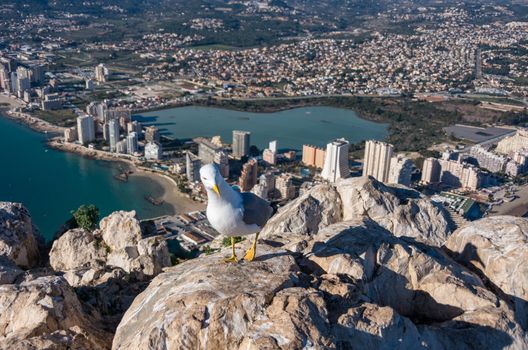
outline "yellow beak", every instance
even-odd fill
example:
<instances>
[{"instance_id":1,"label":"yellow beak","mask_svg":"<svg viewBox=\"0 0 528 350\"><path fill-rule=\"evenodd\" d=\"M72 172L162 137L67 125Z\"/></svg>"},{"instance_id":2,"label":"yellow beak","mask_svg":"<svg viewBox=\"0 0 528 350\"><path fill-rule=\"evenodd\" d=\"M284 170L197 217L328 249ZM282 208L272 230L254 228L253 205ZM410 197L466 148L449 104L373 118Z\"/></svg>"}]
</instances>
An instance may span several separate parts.
<instances>
[{"instance_id":1,"label":"yellow beak","mask_svg":"<svg viewBox=\"0 0 528 350\"><path fill-rule=\"evenodd\" d=\"M219 196L220 196L220 192L218 186L215 184L213 187L214 192Z\"/></svg>"}]
</instances>

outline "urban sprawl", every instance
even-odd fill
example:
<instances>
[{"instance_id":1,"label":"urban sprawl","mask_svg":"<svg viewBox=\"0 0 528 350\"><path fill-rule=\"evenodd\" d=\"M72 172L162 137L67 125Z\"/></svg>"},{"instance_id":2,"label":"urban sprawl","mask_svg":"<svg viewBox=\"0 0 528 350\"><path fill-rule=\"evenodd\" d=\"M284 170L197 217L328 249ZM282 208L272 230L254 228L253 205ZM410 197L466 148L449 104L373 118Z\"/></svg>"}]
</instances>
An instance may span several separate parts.
<instances>
[{"instance_id":1,"label":"urban sprawl","mask_svg":"<svg viewBox=\"0 0 528 350\"><path fill-rule=\"evenodd\" d=\"M102 158L128 161L135 165L170 177L181 192L198 201L205 200L198 173L201 165L215 163L224 177L241 191L251 191L279 206L300 196L317 183L338 181L351 176L370 176L385 184L414 187L444 206L458 220L470 220L486 215L493 207L516 199L516 180L528 171L528 129L503 126L494 134L492 128L455 125L445 131L462 142L442 146L437 157L396 152L394 145L373 139L365 141L363 160L356 163L345 135L341 139L329 140L325 149L305 144L301 150L281 150L278 141L270 140L268 147L262 151L252 147L250 131L233 130L232 139L227 142L219 137L205 138L198 135L192 140L176 140L160 135L160 130L154 125L144 126L132 117L137 111L191 103L196 99L212 98L233 99L338 95L396 96L426 94L433 96L472 93L495 97L527 98L528 92L528 42L528 22L471 24L466 10L447 7L443 12L430 13L424 8L413 19L438 24L419 26L413 34L403 34L375 32L363 40L309 37L270 46L236 50L203 50L189 47L202 36L162 32L144 35L141 39L111 43L84 43L80 48L56 35L42 37L39 45L10 45L0 50L0 92L19 105L6 114L27 121L44 121L55 125L62 135L51 138L50 144L58 148ZM206 248L216 235L206 222L204 213L194 212L155 220L159 232L176 232L185 249ZM118 69L113 71L111 63L51 70L61 55L81 52L130 52L138 61L137 71L124 73ZM24 36L38 28L54 28L54 33L92 29L97 25L81 25L72 20L59 21L39 16L17 24L6 21L2 40L17 35ZM222 30L223 22L217 19L197 18L189 22L192 29ZM387 15L388 21L405 21L405 15ZM126 181L126 172L117 179ZM512 109L525 110L525 105Z\"/></svg>"}]
</instances>

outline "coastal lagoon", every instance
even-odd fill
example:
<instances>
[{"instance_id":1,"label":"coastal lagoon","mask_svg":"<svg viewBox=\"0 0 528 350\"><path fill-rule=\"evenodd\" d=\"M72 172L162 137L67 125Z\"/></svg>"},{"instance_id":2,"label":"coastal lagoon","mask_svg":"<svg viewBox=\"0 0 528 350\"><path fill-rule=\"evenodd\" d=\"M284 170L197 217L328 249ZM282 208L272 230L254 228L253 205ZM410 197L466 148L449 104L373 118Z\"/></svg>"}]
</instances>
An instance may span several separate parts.
<instances>
[{"instance_id":1,"label":"coastal lagoon","mask_svg":"<svg viewBox=\"0 0 528 350\"><path fill-rule=\"evenodd\" d=\"M84 204L94 204L100 209L101 218L117 210L136 210L140 218L148 218L166 214L172 214L174 210L171 205L153 206L144 199L144 195L161 196L165 193L161 185L147 177L141 176L134 176L126 183L115 180L113 176L120 172L116 163L87 159L77 155L48 149L46 145L47 136L36 132L3 117L0 117L0 190L0 201L22 202L30 212L34 223L46 239L50 240L61 225L71 217L70 211Z\"/></svg>"},{"instance_id":2,"label":"coastal lagoon","mask_svg":"<svg viewBox=\"0 0 528 350\"><path fill-rule=\"evenodd\" d=\"M145 125L155 125L159 127L162 135L180 139L187 139L199 136L208 137L220 135L224 143L232 143L232 130L246 130L251 132L251 144L255 145L261 149L266 148L270 140L278 140L280 149L302 149L302 144L310 144L318 146L324 146L332 139L343 137L353 143L371 139L383 140L388 134L388 125L373 122L359 118L354 111L350 110L328 107L310 107L293 109L271 113L252 113L214 108L192 106L175 108L139 114L133 117Z\"/></svg>"}]
</instances>

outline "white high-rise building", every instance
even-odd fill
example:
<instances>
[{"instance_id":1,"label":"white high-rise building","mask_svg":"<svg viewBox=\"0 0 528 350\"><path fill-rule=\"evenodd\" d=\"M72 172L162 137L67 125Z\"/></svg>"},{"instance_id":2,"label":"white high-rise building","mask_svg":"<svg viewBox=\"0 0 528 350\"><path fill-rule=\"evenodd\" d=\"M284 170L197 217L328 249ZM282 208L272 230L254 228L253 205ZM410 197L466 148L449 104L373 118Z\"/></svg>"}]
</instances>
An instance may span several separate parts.
<instances>
[{"instance_id":1,"label":"white high-rise building","mask_svg":"<svg viewBox=\"0 0 528 350\"><path fill-rule=\"evenodd\" d=\"M391 158L390 165L388 180L388 184L400 184L405 186L410 187L413 168L413 164L411 160L405 157L399 155Z\"/></svg>"},{"instance_id":2,"label":"white high-rise building","mask_svg":"<svg viewBox=\"0 0 528 350\"><path fill-rule=\"evenodd\" d=\"M126 137L127 145L127 150L129 154L133 154L137 152L138 150L138 137L136 132L132 132Z\"/></svg>"},{"instance_id":3,"label":"white high-rise building","mask_svg":"<svg viewBox=\"0 0 528 350\"><path fill-rule=\"evenodd\" d=\"M127 144L126 140L122 140L118 142L117 141L116 148L116 152L120 154L126 154L127 152Z\"/></svg>"},{"instance_id":4,"label":"white high-rise building","mask_svg":"<svg viewBox=\"0 0 528 350\"><path fill-rule=\"evenodd\" d=\"M84 115L77 118L77 127L78 139L80 143L84 145L95 140L95 127L93 117L88 115Z\"/></svg>"},{"instance_id":5,"label":"white high-rise building","mask_svg":"<svg viewBox=\"0 0 528 350\"><path fill-rule=\"evenodd\" d=\"M109 123L109 135L110 151L112 152L116 152L116 146L120 139L120 128L119 121L116 119L112 119Z\"/></svg>"},{"instance_id":6,"label":"white high-rise building","mask_svg":"<svg viewBox=\"0 0 528 350\"><path fill-rule=\"evenodd\" d=\"M233 156L236 158L241 158L245 156L249 155L250 145L250 138L251 132L247 131L234 130L233 133L232 148Z\"/></svg>"},{"instance_id":7,"label":"white high-rise building","mask_svg":"<svg viewBox=\"0 0 528 350\"><path fill-rule=\"evenodd\" d=\"M437 159L431 157L424 160L422 172L421 182L424 184L435 184L440 182L441 168L440 164L438 159Z\"/></svg>"},{"instance_id":8,"label":"white high-rise building","mask_svg":"<svg viewBox=\"0 0 528 350\"><path fill-rule=\"evenodd\" d=\"M269 142L269 149L273 152L277 153L278 145L278 141L276 140L272 140L274 141Z\"/></svg>"},{"instance_id":9,"label":"white high-rise building","mask_svg":"<svg viewBox=\"0 0 528 350\"><path fill-rule=\"evenodd\" d=\"M95 67L95 78L97 82L106 82L107 80L108 70L105 66L104 64L100 64Z\"/></svg>"},{"instance_id":10,"label":"white high-rise building","mask_svg":"<svg viewBox=\"0 0 528 350\"><path fill-rule=\"evenodd\" d=\"M159 143L155 142L148 142L145 146L145 158L149 160L160 160L162 157L162 147Z\"/></svg>"},{"instance_id":11,"label":"white high-rise building","mask_svg":"<svg viewBox=\"0 0 528 350\"><path fill-rule=\"evenodd\" d=\"M220 173L224 178L228 178L230 169L229 166L229 162L228 155L223 151L216 151L214 155L213 162L218 166Z\"/></svg>"},{"instance_id":12,"label":"white high-rise building","mask_svg":"<svg viewBox=\"0 0 528 350\"><path fill-rule=\"evenodd\" d=\"M325 179L329 181L334 182L342 178L347 178L350 174L348 159L349 147L349 142L343 138L332 141L327 146L324 165L323 170L321 176Z\"/></svg>"},{"instance_id":13,"label":"white high-rise building","mask_svg":"<svg viewBox=\"0 0 528 350\"><path fill-rule=\"evenodd\" d=\"M365 154L363 168L363 176L371 176L381 182L388 182L391 159L393 155L394 149L393 145L375 140L366 141L365 150Z\"/></svg>"}]
</instances>

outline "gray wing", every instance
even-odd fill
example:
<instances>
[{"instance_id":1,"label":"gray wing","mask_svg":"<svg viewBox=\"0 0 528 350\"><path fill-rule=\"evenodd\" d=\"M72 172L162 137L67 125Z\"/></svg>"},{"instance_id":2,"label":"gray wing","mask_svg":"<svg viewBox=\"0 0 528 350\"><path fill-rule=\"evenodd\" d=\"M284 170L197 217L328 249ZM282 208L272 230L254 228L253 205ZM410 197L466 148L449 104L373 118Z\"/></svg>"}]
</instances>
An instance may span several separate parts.
<instances>
[{"instance_id":1,"label":"gray wing","mask_svg":"<svg viewBox=\"0 0 528 350\"><path fill-rule=\"evenodd\" d=\"M273 214L273 210L269 203L269 202L254 194L250 192L243 192L239 194L241 194L243 201L243 207L244 211L243 220L247 225L255 224L262 228Z\"/></svg>"}]
</instances>

